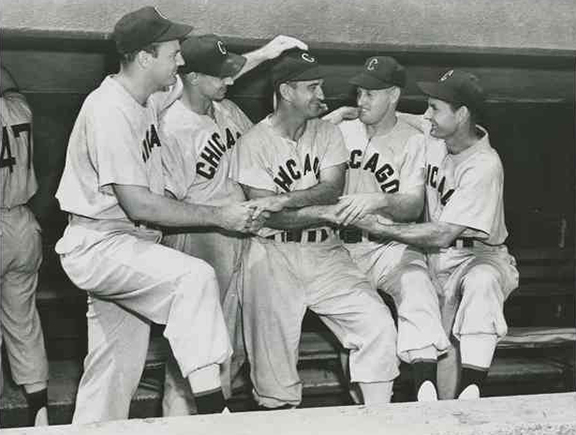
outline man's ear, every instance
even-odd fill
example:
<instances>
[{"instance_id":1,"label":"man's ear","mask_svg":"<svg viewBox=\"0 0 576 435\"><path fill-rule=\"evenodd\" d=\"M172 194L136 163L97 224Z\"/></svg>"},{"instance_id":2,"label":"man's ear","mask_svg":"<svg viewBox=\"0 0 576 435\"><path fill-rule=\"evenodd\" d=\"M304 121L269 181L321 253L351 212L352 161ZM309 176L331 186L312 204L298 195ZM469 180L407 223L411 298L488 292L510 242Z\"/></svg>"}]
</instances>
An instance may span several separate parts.
<instances>
[{"instance_id":1,"label":"man's ear","mask_svg":"<svg viewBox=\"0 0 576 435\"><path fill-rule=\"evenodd\" d=\"M137 54L136 57L136 61L140 66L141 68L145 69L149 66L153 56L152 54L144 50L140 50Z\"/></svg>"},{"instance_id":2,"label":"man's ear","mask_svg":"<svg viewBox=\"0 0 576 435\"><path fill-rule=\"evenodd\" d=\"M460 124L464 123L470 116L470 112L468 108L466 106L462 106L457 109L456 114L457 119Z\"/></svg>"},{"instance_id":3,"label":"man's ear","mask_svg":"<svg viewBox=\"0 0 576 435\"><path fill-rule=\"evenodd\" d=\"M401 94L401 91L399 87L398 86L394 86L391 91L391 95L390 93L393 102L396 103L398 102Z\"/></svg>"},{"instance_id":4,"label":"man's ear","mask_svg":"<svg viewBox=\"0 0 576 435\"><path fill-rule=\"evenodd\" d=\"M292 99L293 88L287 83L281 83L279 86L279 92L283 100L291 101Z\"/></svg>"}]
</instances>

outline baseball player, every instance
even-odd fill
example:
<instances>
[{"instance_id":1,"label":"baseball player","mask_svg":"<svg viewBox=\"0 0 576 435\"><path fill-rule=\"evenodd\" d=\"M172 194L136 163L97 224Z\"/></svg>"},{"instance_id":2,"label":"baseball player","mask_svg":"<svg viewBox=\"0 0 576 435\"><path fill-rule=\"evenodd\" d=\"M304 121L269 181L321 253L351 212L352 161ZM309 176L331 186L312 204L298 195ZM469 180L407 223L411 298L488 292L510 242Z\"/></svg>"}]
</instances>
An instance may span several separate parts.
<instances>
[{"instance_id":1,"label":"baseball player","mask_svg":"<svg viewBox=\"0 0 576 435\"><path fill-rule=\"evenodd\" d=\"M131 398L136 389L144 366L149 339L150 321L166 325L164 332L183 376L187 379L194 394L199 414L221 412L225 406L219 375L219 367L232 353L219 298L220 293L214 269L205 262L159 244L162 234L157 227L216 226L233 231L253 231L253 208L244 203L219 207L196 204L190 205L164 196L165 187L161 157L162 142L159 138L159 114L180 94L182 84L177 80L177 68L183 64L179 41L190 32L191 26L171 22L152 7L145 7L125 15L116 23L113 34L121 60L120 72L105 78L101 85L87 97L81 109L70 137L64 172L56 195L63 210L69 213L70 221L56 248L65 271L75 285L88 292L88 354L84 362L84 373L80 382L73 422L80 423L127 418ZM156 92L170 87L167 92Z\"/></svg>"},{"instance_id":2,"label":"baseball player","mask_svg":"<svg viewBox=\"0 0 576 435\"><path fill-rule=\"evenodd\" d=\"M2 138L0 160L1 206L0 219L1 269L0 296L0 346L3 336L14 382L23 387L29 410L28 426L48 425L47 398L48 364L40 318L36 306L36 290L39 270L42 259L41 231L35 217L26 204L38 189L34 171L33 160L32 112L25 98L18 90L16 83L8 71L0 67L0 113L2 125Z\"/></svg>"},{"instance_id":3,"label":"baseball player","mask_svg":"<svg viewBox=\"0 0 576 435\"><path fill-rule=\"evenodd\" d=\"M325 217L316 213L316 205L335 203L342 192L347 154L341 134L336 126L316 118L323 110L322 73L315 58L308 51L292 50L283 55L272 68L272 79L277 99L275 111L242 136L232 153L231 176L241 184L249 199L258 199L255 203L259 208L275 212L251 243L244 257L244 279L242 301L244 333L255 397L259 405L265 409L297 406L300 402L302 386L296 369L302 320L307 307L316 312L350 352L350 369L352 382L359 382L366 404L386 403L390 401L393 380L398 374L398 362L396 356L396 332L389 310L371 286L364 274L356 267L330 227L325 225Z\"/></svg>"},{"instance_id":4,"label":"baseball player","mask_svg":"<svg viewBox=\"0 0 576 435\"><path fill-rule=\"evenodd\" d=\"M222 38L215 35L206 35L198 37L192 36L183 41L181 47L185 65L179 69L184 88L182 96L166 112L161 121L162 150L166 181L166 188L176 199L192 203L220 205L243 201L245 197L241 187L228 177L229 156L239 137L253 125L249 119L236 104L225 98L227 87L233 83L235 78L264 61L275 57L286 49L296 46L307 47L296 39L280 35L260 49L242 56L229 52ZM226 398L231 394L231 383L244 360L243 340L239 323L238 286L241 282L241 254L248 239L215 228L211 230L180 232L164 235L163 244L207 261L215 270L221 292L220 297L229 334L233 341L234 353L232 360L223 365L223 388ZM172 357L167 361L163 403L164 416L185 415L193 414L194 408L189 387L178 370Z\"/></svg>"},{"instance_id":5,"label":"baseball player","mask_svg":"<svg viewBox=\"0 0 576 435\"><path fill-rule=\"evenodd\" d=\"M460 384L457 395L461 399L471 399L480 397L482 386L491 363L498 339L506 335L507 327L503 312L503 302L518 285L518 274L514 259L508 252L504 243L508 234L504 220L503 191L504 175L499 155L490 145L488 132L476 124L477 115L483 104L484 94L476 76L463 71L450 70L437 82L424 82L417 84L428 97L428 108L424 116L430 125L426 146L426 192L425 223L382 223L376 215L368 215L355 224L361 228L384 237L425 248L428 252L429 266L440 289L443 325L458 339L461 358L461 372L455 371L454 376L460 375Z\"/></svg>"},{"instance_id":6,"label":"baseball player","mask_svg":"<svg viewBox=\"0 0 576 435\"><path fill-rule=\"evenodd\" d=\"M419 218L424 205L424 136L416 129L397 117L396 110L401 91L406 82L405 70L393 57L375 56L367 59L361 72L349 81L357 87L358 119L344 121L339 123L350 156L344 197L340 198L338 214L340 221L345 225L369 213L377 214L396 222L413 222ZM392 296L398 312L398 354L400 359L412 365L417 399L423 401L437 399L436 383L437 357L447 350L449 343L442 326L436 289L429 275L425 255L421 250L393 240L380 240L376 237L353 227L346 227L338 232L355 262L371 279L374 286Z\"/></svg>"}]
</instances>

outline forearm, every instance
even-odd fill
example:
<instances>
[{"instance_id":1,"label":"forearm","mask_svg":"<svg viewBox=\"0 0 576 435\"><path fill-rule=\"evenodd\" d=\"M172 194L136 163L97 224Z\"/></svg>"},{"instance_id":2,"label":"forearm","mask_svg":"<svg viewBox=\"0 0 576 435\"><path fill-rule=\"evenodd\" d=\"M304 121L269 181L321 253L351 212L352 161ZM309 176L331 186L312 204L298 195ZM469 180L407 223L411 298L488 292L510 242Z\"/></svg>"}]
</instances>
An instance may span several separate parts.
<instances>
[{"instance_id":1,"label":"forearm","mask_svg":"<svg viewBox=\"0 0 576 435\"><path fill-rule=\"evenodd\" d=\"M313 227L327 224L329 221L324 217L326 206L311 206L293 210L285 210L271 214L271 217L266 221L265 226L270 228L287 230Z\"/></svg>"},{"instance_id":2,"label":"forearm","mask_svg":"<svg viewBox=\"0 0 576 435\"><path fill-rule=\"evenodd\" d=\"M411 222L417 220L421 215L423 207L423 200L410 194L401 194L397 193L391 194L383 193L381 205L376 211L376 213L388 218L390 218L396 222Z\"/></svg>"},{"instance_id":3,"label":"forearm","mask_svg":"<svg viewBox=\"0 0 576 435\"><path fill-rule=\"evenodd\" d=\"M453 240L466 228L449 224L435 223L407 223L385 224L379 222L376 216L369 216L357 222L356 226L384 239L391 239L411 245L418 246L424 248L444 248L450 246Z\"/></svg>"},{"instance_id":4,"label":"forearm","mask_svg":"<svg viewBox=\"0 0 576 435\"><path fill-rule=\"evenodd\" d=\"M140 221L162 226L171 227L210 226L220 226L222 222L222 211L220 207L202 205L190 204L152 193L148 189L142 188L133 189L131 194L124 193L121 188L115 185L114 189L121 205L131 220L136 221Z\"/></svg>"},{"instance_id":5,"label":"forearm","mask_svg":"<svg viewBox=\"0 0 576 435\"><path fill-rule=\"evenodd\" d=\"M321 183L305 190L294 191L279 195L283 204L284 208L300 208L315 205L327 205L336 203L342 192L342 187L333 183Z\"/></svg>"}]
</instances>

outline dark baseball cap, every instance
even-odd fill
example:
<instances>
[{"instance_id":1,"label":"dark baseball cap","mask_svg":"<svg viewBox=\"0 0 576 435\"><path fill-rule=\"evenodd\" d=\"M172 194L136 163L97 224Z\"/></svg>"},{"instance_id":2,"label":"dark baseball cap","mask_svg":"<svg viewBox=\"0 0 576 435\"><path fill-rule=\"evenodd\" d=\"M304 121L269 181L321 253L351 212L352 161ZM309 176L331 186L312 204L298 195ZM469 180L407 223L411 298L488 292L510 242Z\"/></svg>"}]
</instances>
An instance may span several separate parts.
<instances>
[{"instance_id":1,"label":"dark baseball cap","mask_svg":"<svg viewBox=\"0 0 576 435\"><path fill-rule=\"evenodd\" d=\"M372 90L385 89L393 86L404 87L406 83L406 75L405 68L397 62L394 58L385 56L375 56L367 59L363 67L361 72L350 79L349 83L366 89Z\"/></svg>"},{"instance_id":2,"label":"dark baseball cap","mask_svg":"<svg viewBox=\"0 0 576 435\"><path fill-rule=\"evenodd\" d=\"M164 42L174 40L181 40L192 31L193 27L189 25L172 22L162 15L155 7L147 6L124 15L115 25L112 36L116 43L117 51L122 54L137 51L154 42Z\"/></svg>"},{"instance_id":3,"label":"dark baseball cap","mask_svg":"<svg viewBox=\"0 0 576 435\"><path fill-rule=\"evenodd\" d=\"M323 78L324 72L320 66L316 58L307 51L296 49L291 49L281 55L273 66L271 70L273 85L275 89L279 84L291 81L302 81L313 80Z\"/></svg>"},{"instance_id":4,"label":"dark baseball cap","mask_svg":"<svg viewBox=\"0 0 576 435\"><path fill-rule=\"evenodd\" d=\"M440 78L438 82L418 82L417 84L421 91L428 96L452 103L462 104L472 109L481 109L485 99L485 95L477 77L469 72L458 70L449 70Z\"/></svg>"},{"instance_id":5,"label":"dark baseball cap","mask_svg":"<svg viewBox=\"0 0 576 435\"><path fill-rule=\"evenodd\" d=\"M246 58L238 54L230 53L222 39L215 35L214 34L199 36L192 36L185 39L181 44L181 52L186 65L180 67L179 71L182 73L196 72L208 75L222 78L235 76L242 68L246 62Z\"/></svg>"}]
</instances>

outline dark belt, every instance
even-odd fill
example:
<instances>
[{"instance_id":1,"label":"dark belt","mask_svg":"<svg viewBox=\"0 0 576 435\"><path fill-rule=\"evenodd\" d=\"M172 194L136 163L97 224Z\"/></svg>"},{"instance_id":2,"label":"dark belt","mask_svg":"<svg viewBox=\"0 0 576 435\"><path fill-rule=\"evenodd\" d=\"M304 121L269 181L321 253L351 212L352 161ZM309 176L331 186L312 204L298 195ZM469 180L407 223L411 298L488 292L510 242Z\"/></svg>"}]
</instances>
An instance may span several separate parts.
<instances>
[{"instance_id":1,"label":"dark belt","mask_svg":"<svg viewBox=\"0 0 576 435\"><path fill-rule=\"evenodd\" d=\"M474 246L478 246L483 245L483 243L476 239L468 237L464 237L460 238L456 238L449 247L464 248L473 248Z\"/></svg>"},{"instance_id":2,"label":"dark belt","mask_svg":"<svg viewBox=\"0 0 576 435\"><path fill-rule=\"evenodd\" d=\"M344 228L339 230L338 234L340 239L345 243L358 243L363 242L363 233L361 230L354 228ZM374 242L380 242L383 240L379 237L369 233L367 237L368 240Z\"/></svg>"},{"instance_id":3,"label":"dark belt","mask_svg":"<svg viewBox=\"0 0 576 435\"><path fill-rule=\"evenodd\" d=\"M308 243L318 243L326 241L329 237L329 233L326 229L322 229L312 230L289 230L274 234L266 237L268 239L284 243L290 242L301 243L303 242Z\"/></svg>"},{"instance_id":4,"label":"dark belt","mask_svg":"<svg viewBox=\"0 0 576 435\"><path fill-rule=\"evenodd\" d=\"M133 221L135 227L141 229L149 229L158 231L162 231L162 227L159 226L154 224L147 223L140 221Z\"/></svg>"}]
</instances>

